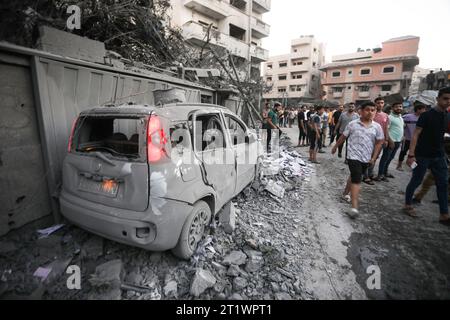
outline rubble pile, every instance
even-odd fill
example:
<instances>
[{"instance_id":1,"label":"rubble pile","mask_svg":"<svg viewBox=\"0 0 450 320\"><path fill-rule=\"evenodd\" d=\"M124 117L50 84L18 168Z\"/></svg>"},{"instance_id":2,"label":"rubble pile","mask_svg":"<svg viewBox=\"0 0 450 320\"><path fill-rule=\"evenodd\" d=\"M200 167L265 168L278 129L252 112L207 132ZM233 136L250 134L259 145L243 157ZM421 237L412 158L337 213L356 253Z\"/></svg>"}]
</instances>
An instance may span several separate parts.
<instances>
[{"instance_id":1,"label":"rubble pile","mask_svg":"<svg viewBox=\"0 0 450 320\"><path fill-rule=\"evenodd\" d=\"M64 226L38 240L36 235L16 234L16 241L1 241L0 252L0 298L65 299L133 299L148 300L171 299L286 299L310 298L302 287L299 276L302 272L298 258L305 245L299 238L300 210L303 199L303 182L307 180L313 170L289 144L287 137L282 137L282 145L277 158L273 155L266 155L259 164L258 175L250 186L233 200L225 218L220 214L212 221L209 230L190 261L180 261L169 252L150 252L102 239L72 226ZM66 281L70 275L64 272L68 265L78 265L81 271L81 289L68 290ZM34 275L38 267L40 277Z\"/></svg>"}]
</instances>

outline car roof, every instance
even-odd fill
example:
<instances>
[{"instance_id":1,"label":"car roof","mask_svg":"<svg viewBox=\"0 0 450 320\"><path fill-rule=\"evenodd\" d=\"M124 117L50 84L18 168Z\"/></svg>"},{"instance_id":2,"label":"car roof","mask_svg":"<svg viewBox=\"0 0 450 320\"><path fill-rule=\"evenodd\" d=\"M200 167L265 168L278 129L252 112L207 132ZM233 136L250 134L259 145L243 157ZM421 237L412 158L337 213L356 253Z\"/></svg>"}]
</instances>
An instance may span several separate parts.
<instances>
[{"instance_id":1,"label":"car roof","mask_svg":"<svg viewBox=\"0 0 450 320\"><path fill-rule=\"evenodd\" d=\"M97 107L81 112L80 116L95 115L100 115L98 114L107 115L115 114L126 115L148 115L154 112L171 120L186 120L192 112L203 109L210 111L221 111L226 113L233 114L228 108L219 105L199 103L175 103L159 106L140 104L129 105L109 106Z\"/></svg>"}]
</instances>

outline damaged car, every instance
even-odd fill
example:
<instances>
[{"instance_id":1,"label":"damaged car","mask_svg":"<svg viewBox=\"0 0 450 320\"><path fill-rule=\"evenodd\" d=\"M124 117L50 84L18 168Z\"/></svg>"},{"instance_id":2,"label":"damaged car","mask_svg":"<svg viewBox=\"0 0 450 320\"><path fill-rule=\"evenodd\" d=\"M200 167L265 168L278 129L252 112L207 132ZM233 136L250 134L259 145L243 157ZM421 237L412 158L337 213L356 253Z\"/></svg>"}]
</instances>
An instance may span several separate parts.
<instances>
[{"instance_id":1,"label":"damaged car","mask_svg":"<svg viewBox=\"0 0 450 320\"><path fill-rule=\"evenodd\" d=\"M171 250L178 258L187 259L193 255L211 220L228 202L250 184L255 177L260 145L257 137L236 114L223 107L215 105L177 103L163 106L133 105L98 107L82 112L74 122L69 140L68 151L63 163L63 182L60 197L61 214L72 223L90 232L115 241L153 251Z\"/></svg>"}]
</instances>

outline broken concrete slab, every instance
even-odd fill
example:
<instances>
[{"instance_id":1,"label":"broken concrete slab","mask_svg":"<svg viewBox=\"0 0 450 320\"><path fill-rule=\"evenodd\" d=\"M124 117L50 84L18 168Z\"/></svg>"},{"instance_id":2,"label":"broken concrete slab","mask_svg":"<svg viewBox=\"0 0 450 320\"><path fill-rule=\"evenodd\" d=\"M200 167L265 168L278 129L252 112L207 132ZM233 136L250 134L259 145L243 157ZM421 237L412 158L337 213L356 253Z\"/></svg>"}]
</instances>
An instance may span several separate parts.
<instances>
[{"instance_id":1,"label":"broken concrete slab","mask_svg":"<svg viewBox=\"0 0 450 320\"><path fill-rule=\"evenodd\" d=\"M193 296L198 297L206 290L209 288L213 287L216 282L216 279L209 271L201 269L197 269L193 280L191 284L190 292Z\"/></svg>"},{"instance_id":2,"label":"broken concrete slab","mask_svg":"<svg viewBox=\"0 0 450 320\"><path fill-rule=\"evenodd\" d=\"M222 209L219 213L219 221L223 228L226 233L231 234L232 234L236 227L236 216L235 205L233 202L229 201Z\"/></svg>"},{"instance_id":3,"label":"broken concrete slab","mask_svg":"<svg viewBox=\"0 0 450 320\"><path fill-rule=\"evenodd\" d=\"M229 266L227 273L228 276L236 277L240 275L241 271L239 267L239 266L233 264Z\"/></svg>"},{"instance_id":4,"label":"broken concrete slab","mask_svg":"<svg viewBox=\"0 0 450 320\"><path fill-rule=\"evenodd\" d=\"M276 182L273 180L269 180L266 185L265 187L265 191L266 190L275 196L282 199L284 196L285 190L281 184Z\"/></svg>"},{"instance_id":5,"label":"broken concrete slab","mask_svg":"<svg viewBox=\"0 0 450 320\"><path fill-rule=\"evenodd\" d=\"M94 286L101 286L111 284L115 282L121 282L122 275L121 274L123 265L121 259L115 259L117 260L112 260L102 264L96 267L95 274L91 275L89 282Z\"/></svg>"},{"instance_id":6,"label":"broken concrete slab","mask_svg":"<svg viewBox=\"0 0 450 320\"><path fill-rule=\"evenodd\" d=\"M240 265L245 264L247 260L247 256L241 251L232 251L231 253L224 257L223 262L224 265L232 265L232 264L236 265Z\"/></svg>"},{"instance_id":7,"label":"broken concrete slab","mask_svg":"<svg viewBox=\"0 0 450 320\"><path fill-rule=\"evenodd\" d=\"M264 259L262 253L258 251L252 250L246 250L245 253L246 253L248 257L248 261L244 269L248 272L255 272L259 270L264 264Z\"/></svg>"},{"instance_id":8,"label":"broken concrete slab","mask_svg":"<svg viewBox=\"0 0 450 320\"><path fill-rule=\"evenodd\" d=\"M241 277L235 277L233 281L233 289L236 291L240 291L248 286L248 282L245 278Z\"/></svg>"},{"instance_id":9,"label":"broken concrete slab","mask_svg":"<svg viewBox=\"0 0 450 320\"><path fill-rule=\"evenodd\" d=\"M89 281L94 288L87 298L90 300L121 300L121 287L122 269L123 265L121 259L115 259L107 262L96 267L95 274L91 275Z\"/></svg>"},{"instance_id":10,"label":"broken concrete slab","mask_svg":"<svg viewBox=\"0 0 450 320\"><path fill-rule=\"evenodd\" d=\"M171 279L164 287L164 294L166 298L171 297L177 298L178 287L178 283L176 281L172 280Z\"/></svg>"}]
</instances>

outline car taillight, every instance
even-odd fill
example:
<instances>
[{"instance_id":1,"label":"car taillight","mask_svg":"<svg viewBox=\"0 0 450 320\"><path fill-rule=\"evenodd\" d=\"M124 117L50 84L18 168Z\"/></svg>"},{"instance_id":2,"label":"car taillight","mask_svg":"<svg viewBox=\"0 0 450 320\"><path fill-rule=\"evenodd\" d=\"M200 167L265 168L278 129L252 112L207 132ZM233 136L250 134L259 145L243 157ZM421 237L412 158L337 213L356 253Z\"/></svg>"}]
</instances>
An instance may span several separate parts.
<instances>
[{"instance_id":1,"label":"car taillight","mask_svg":"<svg viewBox=\"0 0 450 320\"><path fill-rule=\"evenodd\" d=\"M165 147L167 143L167 138L163 127L160 118L157 116L150 116L148 121L147 134L147 150L148 162L155 162L159 161L166 152Z\"/></svg>"},{"instance_id":2,"label":"car taillight","mask_svg":"<svg viewBox=\"0 0 450 320\"><path fill-rule=\"evenodd\" d=\"M68 145L68 150L69 154L71 152L72 144L73 137L75 128L78 120L78 117L73 121L70 135Z\"/></svg>"}]
</instances>

